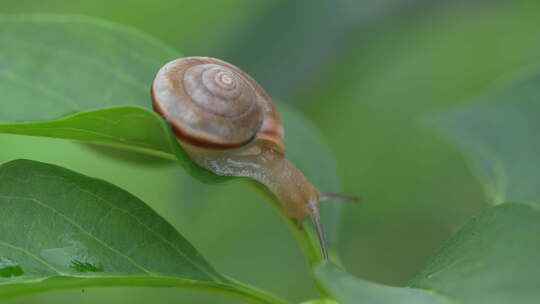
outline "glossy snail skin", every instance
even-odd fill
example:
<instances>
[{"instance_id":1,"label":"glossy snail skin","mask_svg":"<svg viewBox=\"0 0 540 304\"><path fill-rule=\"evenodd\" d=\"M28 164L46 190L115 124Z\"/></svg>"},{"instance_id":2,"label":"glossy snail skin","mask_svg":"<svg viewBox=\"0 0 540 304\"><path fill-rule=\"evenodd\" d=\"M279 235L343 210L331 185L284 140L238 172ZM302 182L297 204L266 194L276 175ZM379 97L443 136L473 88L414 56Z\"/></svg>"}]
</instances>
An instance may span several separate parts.
<instances>
[{"instance_id":1,"label":"glossy snail skin","mask_svg":"<svg viewBox=\"0 0 540 304\"><path fill-rule=\"evenodd\" d=\"M229 150L219 151L204 149L180 142L183 147L197 164L219 175L226 176L249 177L257 180L266 186L278 199L288 217L303 221L312 214L313 206L317 206L319 199L319 192L292 163L285 158L284 154L265 145L260 146L257 142L250 143L243 147Z\"/></svg>"},{"instance_id":2,"label":"glossy snail skin","mask_svg":"<svg viewBox=\"0 0 540 304\"><path fill-rule=\"evenodd\" d=\"M279 115L265 91L248 75L235 66L217 59L206 57L186 57L169 62L159 70L152 85L152 100L154 110L166 120L174 132L180 144L197 164L219 175L226 176L249 177L257 180L263 184L277 197L287 216L297 220L301 223L308 217L312 218L321 244L323 257L327 259L327 250L319 219L318 206L321 194L292 163L286 159L282 125Z\"/></svg>"}]
</instances>

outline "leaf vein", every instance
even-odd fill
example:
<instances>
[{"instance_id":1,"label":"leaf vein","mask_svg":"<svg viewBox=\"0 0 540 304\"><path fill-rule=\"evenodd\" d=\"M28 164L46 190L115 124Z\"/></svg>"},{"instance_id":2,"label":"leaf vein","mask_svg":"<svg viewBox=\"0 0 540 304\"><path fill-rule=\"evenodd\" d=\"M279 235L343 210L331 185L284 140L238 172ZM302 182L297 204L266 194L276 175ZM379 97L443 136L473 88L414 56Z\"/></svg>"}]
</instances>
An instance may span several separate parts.
<instances>
[{"instance_id":1,"label":"leaf vein","mask_svg":"<svg viewBox=\"0 0 540 304\"><path fill-rule=\"evenodd\" d=\"M210 277L215 280L221 280L213 274L202 268L199 264L195 262L191 259L180 249L173 243L168 240L162 235L151 228L143 222L136 216L128 210L115 205L104 198L94 193L83 188L79 185L73 183L64 177L60 176L53 176L38 174L33 176L48 178L61 179L71 184L74 188L78 189L83 192L92 196L108 205L113 209L118 210L132 218L140 225L145 229L160 239L164 243L175 251L187 261L193 265L196 268Z\"/></svg>"},{"instance_id":2,"label":"leaf vein","mask_svg":"<svg viewBox=\"0 0 540 304\"><path fill-rule=\"evenodd\" d=\"M118 255L124 258L141 270L149 275L156 275L145 268L130 257L122 253L115 248L101 240L81 226L79 225L73 220L64 214L54 208L50 206L46 203L38 199L30 197L18 196L12 196L0 195L1 198L16 199L26 200L31 201L51 211L57 215L61 217L85 234L106 248Z\"/></svg>"},{"instance_id":3,"label":"leaf vein","mask_svg":"<svg viewBox=\"0 0 540 304\"><path fill-rule=\"evenodd\" d=\"M25 254L35 260L44 265L59 275L63 275L62 276L66 275L66 274L60 271L44 260L35 255L27 250L21 247L10 244L4 241L0 241L0 245L6 247L23 252Z\"/></svg>"}]
</instances>

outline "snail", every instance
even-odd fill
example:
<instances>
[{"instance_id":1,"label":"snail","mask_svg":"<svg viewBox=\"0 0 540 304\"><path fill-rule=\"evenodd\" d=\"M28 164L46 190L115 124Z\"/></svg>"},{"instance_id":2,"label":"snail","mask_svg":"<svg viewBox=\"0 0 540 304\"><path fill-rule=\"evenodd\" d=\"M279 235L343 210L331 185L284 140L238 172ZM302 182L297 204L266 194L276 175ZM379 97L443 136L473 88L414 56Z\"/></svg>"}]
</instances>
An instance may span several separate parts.
<instances>
[{"instance_id":1,"label":"snail","mask_svg":"<svg viewBox=\"0 0 540 304\"><path fill-rule=\"evenodd\" d=\"M158 71L151 88L153 110L163 117L172 129L179 143L196 164L218 175L253 178L263 184L275 195L287 216L298 221L301 226L306 218L311 217L321 246L321 254L325 260L329 257L318 209L319 200L331 198L350 199L355 198L333 193L321 193L306 178L285 156L284 132L280 117L270 98L261 86L251 77L237 67L221 60L207 57L186 57L170 61Z\"/></svg>"}]
</instances>

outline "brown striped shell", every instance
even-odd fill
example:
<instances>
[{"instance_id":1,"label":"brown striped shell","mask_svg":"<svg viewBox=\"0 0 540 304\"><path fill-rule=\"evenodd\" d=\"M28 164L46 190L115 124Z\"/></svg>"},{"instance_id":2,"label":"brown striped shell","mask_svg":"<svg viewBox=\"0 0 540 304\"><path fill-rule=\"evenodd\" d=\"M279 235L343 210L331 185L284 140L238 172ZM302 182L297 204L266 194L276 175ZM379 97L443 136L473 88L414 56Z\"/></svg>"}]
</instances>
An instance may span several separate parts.
<instances>
[{"instance_id":1,"label":"brown striped shell","mask_svg":"<svg viewBox=\"0 0 540 304\"><path fill-rule=\"evenodd\" d=\"M170 125L179 140L202 148L223 149L240 147L255 140L260 140L274 144L276 150L284 152L283 130L279 116L269 97L256 81L237 67L218 59L206 57L186 57L169 62L159 70L153 82L151 91L154 110L162 116Z\"/></svg>"}]
</instances>

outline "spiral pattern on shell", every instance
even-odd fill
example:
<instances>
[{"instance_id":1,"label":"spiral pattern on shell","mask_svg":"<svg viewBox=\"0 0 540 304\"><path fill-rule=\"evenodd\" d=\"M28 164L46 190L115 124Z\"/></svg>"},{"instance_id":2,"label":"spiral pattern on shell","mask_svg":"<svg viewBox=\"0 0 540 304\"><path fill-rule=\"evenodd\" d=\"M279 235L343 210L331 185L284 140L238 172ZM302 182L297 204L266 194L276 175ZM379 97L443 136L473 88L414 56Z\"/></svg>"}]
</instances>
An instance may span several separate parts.
<instances>
[{"instance_id":1,"label":"spiral pattern on shell","mask_svg":"<svg viewBox=\"0 0 540 304\"><path fill-rule=\"evenodd\" d=\"M154 110L165 118L179 139L194 145L210 148L232 148L241 146L257 138L263 139L274 143L278 148L283 150L283 131L279 117L267 94L251 77L236 67L221 60L205 57L186 57L169 62L158 71L152 86L152 97Z\"/></svg>"}]
</instances>

